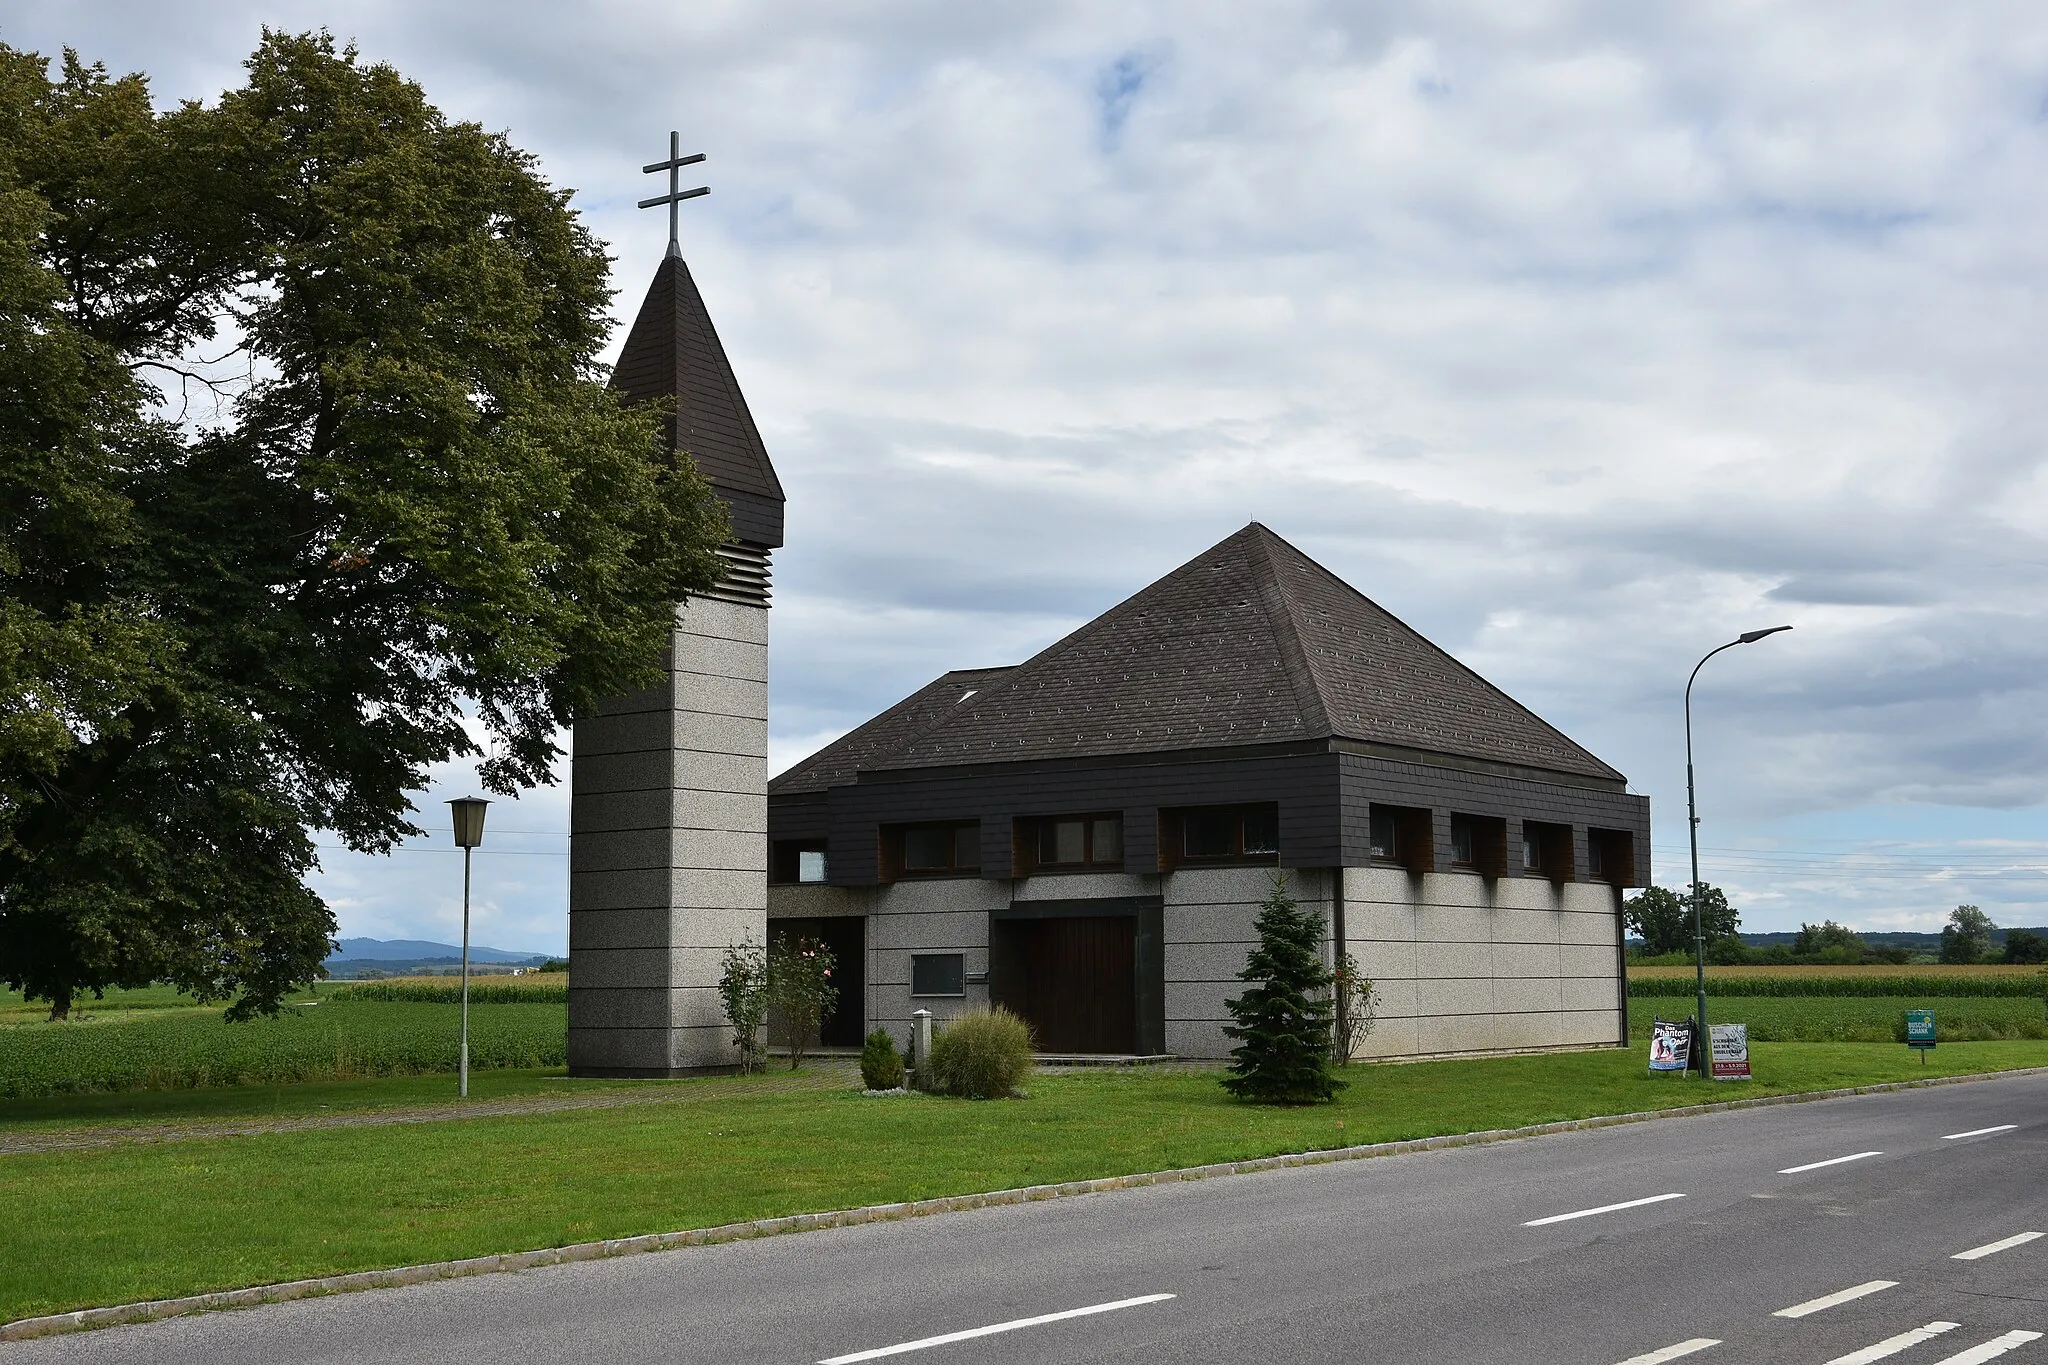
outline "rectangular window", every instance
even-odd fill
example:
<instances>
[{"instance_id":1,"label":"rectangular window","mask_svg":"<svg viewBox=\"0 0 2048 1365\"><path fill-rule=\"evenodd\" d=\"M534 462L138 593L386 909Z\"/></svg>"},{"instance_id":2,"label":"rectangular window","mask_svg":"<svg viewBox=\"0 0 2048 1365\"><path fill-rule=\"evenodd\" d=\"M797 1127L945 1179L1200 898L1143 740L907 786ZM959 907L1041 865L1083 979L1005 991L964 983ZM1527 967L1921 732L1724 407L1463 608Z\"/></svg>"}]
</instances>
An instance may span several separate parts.
<instances>
[{"instance_id":1,"label":"rectangular window","mask_svg":"<svg viewBox=\"0 0 2048 1365\"><path fill-rule=\"evenodd\" d=\"M956 953L912 954L912 984L911 993L913 997L960 997L965 995L964 954Z\"/></svg>"},{"instance_id":2,"label":"rectangular window","mask_svg":"<svg viewBox=\"0 0 2048 1365\"><path fill-rule=\"evenodd\" d=\"M1402 851L1398 825L1393 814L1375 807L1370 816L1371 857L1379 860L1398 861Z\"/></svg>"},{"instance_id":3,"label":"rectangular window","mask_svg":"<svg viewBox=\"0 0 2048 1365\"><path fill-rule=\"evenodd\" d=\"M883 827L882 833L882 874L885 881L900 875L921 876L974 875L980 868L980 829L978 821L952 822Z\"/></svg>"},{"instance_id":4,"label":"rectangular window","mask_svg":"<svg viewBox=\"0 0 2048 1365\"><path fill-rule=\"evenodd\" d=\"M1631 885L1635 876L1633 838L1630 831L1588 829L1588 872L1593 879L1623 886Z\"/></svg>"},{"instance_id":5,"label":"rectangular window","mask_svg":"<svg viewBox=\"0 0 2048 1365\"><path fill-rule=\"evenodd\" d=\"M1466 868L1475 867L1477 863L1475 831L1473 821L1468 817L1453 815L1450 824L1452 859L1454 866Z\"/></svg>"},{"instance_id":6,"label":"rectangular window","mask_svg":"<svg viewBox=\"0 0 2048 1365\"><path fill-rule=\"evenodd\" d=\"M1200 807L1161 812L1162 850L1168 869L1180 863L1273 863L1280 853L1277 803L1261 803L1252 805Z\"/></svg>"},{"instance_id":7,"label":"rectangular window","mask_svg":"<svg viewBox=\"0 0 2048 1365\"><path fill-rule=\"evenodd\" d=\"M1521 868L1525 875L1539 875L1560 882L1573 880L1572 828L1568 825L1526 821L1523 825Z\"/></svg>"},{"instance_id":8,"label":"rectangular window","mask_svg":"<svg viewBox=\"0 0 2048 1365\"><path fill-rule=\"evenodd\" d=\"M777 840L770 845L770 881L782 884L807 883L824 883L828 877L826 841L821 839Z\"/></svg>"},{"instance_id":9,"label":"rectangular window","mask_svg":"<svg viewBox=\"0 0 2048 1365\"><path fill-rule=\"evenodd\" d=\"M1017 845L1018 875L1028 875L1039 870L1058 871L1092 868L1122 869L1121 815L1065 815L1019 819Z\"/></svg>"}]
</instances>

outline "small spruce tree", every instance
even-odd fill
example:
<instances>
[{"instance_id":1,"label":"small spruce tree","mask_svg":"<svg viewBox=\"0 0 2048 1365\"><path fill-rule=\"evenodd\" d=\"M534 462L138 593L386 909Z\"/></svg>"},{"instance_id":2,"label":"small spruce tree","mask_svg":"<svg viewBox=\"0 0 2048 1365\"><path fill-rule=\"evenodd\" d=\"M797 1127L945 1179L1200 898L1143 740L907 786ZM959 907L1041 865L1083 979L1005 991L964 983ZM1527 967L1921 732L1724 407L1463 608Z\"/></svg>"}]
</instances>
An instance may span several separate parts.
<instances>
[{"instance_id":1,"label":"small spruce tree","mask_svg":"<svg viewBox=\"0 0 2048 1365\"><path fill-rule=\"evenodd\" d=\"M1332 974L1321 959L1324 926L1320 916L1302 909L1289 891L1285 873L1277 873L1255 924L1260 939L1239 976L1250 987L1241 997L1225 1002L1238 1024L1224 1028L1227 1036L1240 1041L1232 1051L1233 1063L1222 1084L1235 1097L1264 1103L1301 1104L1329 1101L1345 1083L1334 1075L1332 1060Z\"/></svg>"}]
</instances>

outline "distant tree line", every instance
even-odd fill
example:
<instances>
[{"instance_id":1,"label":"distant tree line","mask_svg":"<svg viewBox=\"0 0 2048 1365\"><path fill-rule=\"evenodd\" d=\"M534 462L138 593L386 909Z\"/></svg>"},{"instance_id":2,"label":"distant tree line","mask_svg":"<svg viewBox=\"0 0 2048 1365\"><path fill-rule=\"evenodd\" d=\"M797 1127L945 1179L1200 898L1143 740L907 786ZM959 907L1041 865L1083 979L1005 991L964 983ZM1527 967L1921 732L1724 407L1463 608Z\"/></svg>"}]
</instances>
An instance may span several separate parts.
<instances>
[{"instance_id":1,"label":"distant tree line","mask_svg":"<svg viewBox=\"0 0 2048 1365\"><path fill-rule=\"evenodd\" d=\"M1702 883L1700 917L1708 961L1716 965L1805 965L1908 964L1917 957L1913 949L1900 945L1867 942L1865 936L1828 918L1818 925L1804 922L1791 943L1754 946L1739 937L1740 914L1719 888ZM2003 944L1995 941L1996 925L1978 906L1957 905L1940 935L1939 961L1946 964L2002 963L2048 964L2048 938L2024 929L2005 930ZM1646 958L1693 953L1695 936L1691 898L1683 891L1653 886L1624 901L1626 931L1642 941L1639 955Z\"/></svg>"}]
</instances>

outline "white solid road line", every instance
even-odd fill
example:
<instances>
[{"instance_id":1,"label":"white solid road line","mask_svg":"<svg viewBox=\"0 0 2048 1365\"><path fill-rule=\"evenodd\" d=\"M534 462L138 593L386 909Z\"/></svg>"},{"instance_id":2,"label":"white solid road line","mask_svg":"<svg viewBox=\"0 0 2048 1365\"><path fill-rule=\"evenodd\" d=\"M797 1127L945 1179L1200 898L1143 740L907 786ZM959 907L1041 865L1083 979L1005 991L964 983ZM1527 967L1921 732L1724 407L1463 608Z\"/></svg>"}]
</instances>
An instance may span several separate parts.
<instances>
[{"instance_id":1,"label":"white solid road line","mask_svg":"<svg viewBox=\"0 0 2048 1365\"><path fill-rule=\"evenodd\" d=\"M1977 1346L1945 1358L1934 1365L1981 1365L2018 1347L2041 1337L2042 1333L2023 1330L2015 1330Z\"/></svg>"},{"instance_id":2,"label":"white solid road line","mask_svg":"<svg viewBox=\"0 0 2048 1365\"><path fill-rule=\"evenodd\" d=\"M848 1365L1010 1331L1170 1300L1176 1296L1170 1293L1158 1293L994 1324L828 1358L818 1365Z\"/></svg>"},{"instance_id":3,"label":"white solid road line","mask_svg":"<svg viewBox=\"0 0 2048 1365\"><path fill-rule=\"evenodd\" d=\"M1967 1260L1979 1259L2041 1238L2044 1234L2035 1230L2018 1234L1952 1255L1950 1259Z\"/></svg>"},{"instance_id":4,"label":"white solid road line","mask_svg":"<svg viewBox=\"0 0 2048 1365\"><path fill-rule=\"evenodd\" d=\"M1897 1286L1897 1282L1886 1280L1875 1280L1776 1311L1773 1316L1796 1319Z\"/></svg>"},{"instance_id":5,"label":"white solid road line","mask_svg":"<svg viewBox=\"0 0 2048 1365\"><path fill-rule=\"evenodd\" d=\"M1940 1140L1956 1140L1988 1135L2015 1130L2018 1125L2014 1124L2006 1124L1946 1135Z\"/></svg>"},{"instance_id":6,"label":"white solid road line","mask_svg":"<svg viewBox=\"0 0 2048 1365\"><path fill-rule=\"evenodd\" d=\"M1655 1196L1530 1220L1524 1223L1524 1227L1537 1227L1684 1198L1684 1193L1668 1193Z\"/></svg>"},{"instance_id":7,"label":"white solid road line","mask_svg":"<svg viewBox=\"0 0 2048 1365\"><path fill-rule=\"evenodd\" d=\"M1656 1365L1688 1355L1721 1343L1719 1339L1698 1338L1678 1343L1658 1350L1628 1358L1618 1365Z\"/></svg>"},{"instance_id":8,"label":"white solid road line","mask_svg":"<svg viewBox=\"0 0 2048 1365\"><path fill-rule=\"evenodd\" d=\"M1879 1151L1867 1151L1846 1156L1819 1161L1780 1170L1778 1174L1793 1174L1848 1163L1884 1154Z\"/></svg>"},{"instance_id":9,"label":"white solid road line","mask_svg":"<svg viewBox=\"0 0 2048 1365\"><path fill-rule=\"evenodd\" d=\"M1958 1328L1961 1324L1944 1321L1936 1321L1914 1330L1891 1337L1864 1348L1829 1361L1826 1365L1866 1365L1899 1353L1934 1337Z\"/></svg>"}]
</instances>

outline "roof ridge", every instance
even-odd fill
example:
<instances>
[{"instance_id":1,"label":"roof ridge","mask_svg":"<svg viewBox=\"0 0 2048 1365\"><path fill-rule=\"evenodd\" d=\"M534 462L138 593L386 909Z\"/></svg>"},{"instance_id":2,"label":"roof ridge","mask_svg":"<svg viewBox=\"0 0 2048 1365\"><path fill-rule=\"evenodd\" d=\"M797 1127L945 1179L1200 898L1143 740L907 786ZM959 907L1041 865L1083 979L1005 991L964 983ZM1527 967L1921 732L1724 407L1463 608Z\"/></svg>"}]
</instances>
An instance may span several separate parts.
<instances>
[{"instance_id":1,"label":"roof ridge","mask_svg":"<svg viewBox=\"0 0 2048 1365\"><path fill-rule=\"evenodd\" d=\"M1255 519L1248 526L1250 551L1247 558L1265 613L1272 627L1282 667L1292 687L1306 728L1316 737L1334 734L1323 680L1304 639L1293 595L1276 570L1269 542L1282 539Z\"/></svg>"}]
</instances>

